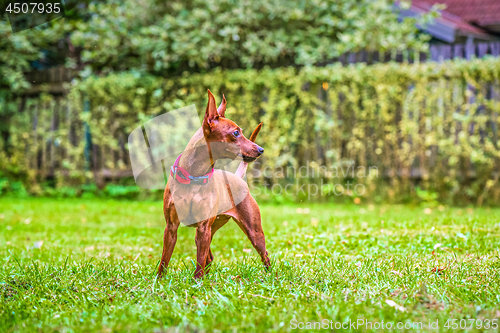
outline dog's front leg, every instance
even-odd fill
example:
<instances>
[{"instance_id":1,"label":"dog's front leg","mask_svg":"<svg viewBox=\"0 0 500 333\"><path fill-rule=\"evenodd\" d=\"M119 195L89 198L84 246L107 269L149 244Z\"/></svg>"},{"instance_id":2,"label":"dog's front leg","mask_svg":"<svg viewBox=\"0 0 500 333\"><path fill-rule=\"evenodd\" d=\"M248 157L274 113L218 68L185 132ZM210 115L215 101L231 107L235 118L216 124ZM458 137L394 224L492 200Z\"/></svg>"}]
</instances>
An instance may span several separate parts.
<instances>
[{"instance_id":1,"label":"dog's front leg","mask_svg":"<svg viewBox=\"0 0 500 333\"><path fill-rule=\"evenodd\" d=\"M209 247L209 251L206 259L205 268L205 273L208 274L210 270L210 266L213 261L214 258L210 248Z\"/></svg>"},{"instance_id":2,"label":"dog's front leg","mask_svg":"<svg viewBox=\"0 0 500 333\"><path fill-rule=\"evenodd\" d=\"M197 228L196 232L196 236L195 240L197 248L197 266L194 277L196 278L200 278L204 276L207 257L209 255L211 239L211 226L216 218L214 217L210 219L200 222Z\"/></svg>"},{"instance_id":3,"label":"dog's front leg","mask_svg":"<svg viewBox=\"0 0 500 333\"><path fill-rule=\"evenodd\" d=\"M173 252L176 244L177 238L177 231L179 224L172 223L168 221L164 232L163 243L163 250L161 259L160 264L158 270L158 278L161 278L163 274L167 269Z\"/></svg>"}]
</instances>

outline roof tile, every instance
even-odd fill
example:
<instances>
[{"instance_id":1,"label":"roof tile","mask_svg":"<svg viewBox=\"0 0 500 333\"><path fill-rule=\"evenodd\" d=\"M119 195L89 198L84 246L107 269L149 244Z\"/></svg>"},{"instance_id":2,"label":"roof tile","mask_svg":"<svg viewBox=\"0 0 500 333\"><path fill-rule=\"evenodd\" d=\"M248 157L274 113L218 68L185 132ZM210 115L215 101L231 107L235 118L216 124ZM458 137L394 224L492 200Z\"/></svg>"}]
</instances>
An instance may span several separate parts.
<instances>
[{"instance_id":1,"label":"roof tile","mask_svg":"<svg viewBox=\"0 0 500 333\"><path fill-rule=\"evenodd\" d=\"M422 0L430 4L441 3L447 5L446 11L455 15L460 16L463 20L482 26L500 24L500 0Z\"/></svg>"}]
</instances>

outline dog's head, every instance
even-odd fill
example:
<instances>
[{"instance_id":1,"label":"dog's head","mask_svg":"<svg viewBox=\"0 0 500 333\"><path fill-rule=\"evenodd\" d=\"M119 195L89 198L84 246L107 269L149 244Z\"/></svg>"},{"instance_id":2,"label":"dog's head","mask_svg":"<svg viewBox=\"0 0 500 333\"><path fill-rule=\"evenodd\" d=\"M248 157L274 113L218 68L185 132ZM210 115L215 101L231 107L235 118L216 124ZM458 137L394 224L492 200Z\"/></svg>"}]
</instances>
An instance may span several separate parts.
<instances>
[{"instance_id":1,"label":"dog's head","mask_svg":"<svg viewBox=\"0 0 500 333\"><path fill-rule=\"evenodd\" d=\"M210 146L213 159L235 159L240 156L246 162L251 162L257 159L264 152L263 148L248 139L244 136L240 127L235 123L225 117L226 105L226 100L224 96L218 109L213 95L208 89L208 102L202 126L203 132L206 141ZM215 144L220 142L225 144Z\"/></svg>"}]
</instances>

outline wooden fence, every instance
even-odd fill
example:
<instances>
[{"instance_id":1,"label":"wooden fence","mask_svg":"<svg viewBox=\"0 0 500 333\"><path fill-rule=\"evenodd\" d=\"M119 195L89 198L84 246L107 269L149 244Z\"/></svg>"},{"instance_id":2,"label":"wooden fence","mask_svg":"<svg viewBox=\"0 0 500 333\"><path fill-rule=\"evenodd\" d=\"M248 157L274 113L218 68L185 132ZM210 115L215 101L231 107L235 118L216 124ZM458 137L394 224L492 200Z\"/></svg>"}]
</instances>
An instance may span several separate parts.
<instances>
[{"instance_id":1,"label":"wooden fence","mask_svg":"<svg viewBox=\"0 0 500 333\"><path fill-rule=\"evenodd\" d=\"M13 130L10 134L9 141L15 143L14 148L4 143L4 149L7 157L18 161L24 170L29 170L40 179L50 179L57 175L77 184L83 183L86 178L93 178L98 186L102 186L105 178L111 179L132 176L130 161L126 147L127 133L123 127L117 128L111 127L107 133L98 133L92 130L92 122L83 120L81 115L89 111L89 101L84 101L83 105L79 105L65 96L56 96L49 99L29 98L19 99L16 116L11 119L11 126ZM112 123L119 123L119 119L115 118L116 114L112 113L108 121Z\"/></svg>"},{"instance_id":2,"label":"wooden fence","mask_svg":"<svg viewBox=\"0 0 500 333\"><path fill-rule=\"evenodd\" d=\"M10 170L22 170L40 181L54 176L66 184L81 184L92 178L99 187L109 180L132 176L127 147L128 134L137 126L163 112L177 108L175 103L196 104L199 110L204 109L207 85L216 93L239 97L231 100L231 118L248 131L262 120L267 126L258 136L266 145L266 153L262 160L268 165L290 164L303 165L304 161L317 161L318 165L333 165L338 162L355 161L365 166L378 166L381 175L388 178L421 181L427 179L447 190L455 180L455 195L466 192L482 198L494 188L496 201L500 200L500 162L498 134L500 103L500 64L495 58L479 61L450 62L446 67L430 63L419 66L400 66L393 64L355 68L340 67L292 69L276 69L265 71L227 71L224 76L198 75L182 78L135 81L125 74L87 81L84 94L92 97L86 101L84 95L66 94L21 96L15 103L11 103L10 140L0 142L0 157L6 156ZM442 45L431 47L430 55L438 61L460 56L470 60L479 54L496 56L499 44L490 43L472 48ZM377 61L377 54L358 53L346 58L354 61L359 57ZM64 74L49 76L63 80Z\"/></svg>"},{"instance_id":3,"label":"wooden fence","mask_svg":"<svg viewBox=\"0 0 500 333\"><path fill-rule=\"evenodd\" d=\"M473 43L463 44L453 44L449 45L441 44L443 45L435 44L430 46L430 61L440 61L457 58L464 58L468 60L472 59L474 57L478 58L482 58L488 55L495 57L500 57L500 42L483 42L485 43L471 44Z\"/></svg>"},{"instance_id":4,"label":"wooden fence","mask_svg":"<svg viewBox=\"0 0 500 333\"><path fill-rule=\"evenodd\" d=\"M19 115L13 118L12 128L23 130L13 134L13 141L26 143L21 149L22 159L27 158L28 168L43 178L52 177L59 171L61 176L69 177L90 176L89 171L97 184L102 185L106 178L118 178L132 175L131 167L126 146L130 123L141 124L140 118L130 105L125 114L113 105L106 105L96 102L90 107L89 101L71 100L63 95L44 100L37 98L27 98L19 99L19 104L16 108ZM446 83L446 78L442 84L449 85L448 89L441 87L441 92L432 92L432 97L425 103L435 103L431 106L425 105L426 110L442 110L450 120L455 117L474 118L483 123L484 107L479 105L477 114L462 116L457 113L463 106L478 103L487 104L489 100L499 100L500 93L498 82L485 82L483 87L479 89L458 82ZM332 118L324 121L333 121L345 137L353 136L352 128L358 126L349 110L356 110L364 102L377 104L377 101L362 100L358 106L344 91L335 96L325 92L329 84L318 85L305 84L302 90L307 91L318 106L332 104L332 99L337 100L339 110L337 116L332 109L328 111ZM302 160L326 160L326 151L331 148L319 145L314 149L304 149ZM427 167L417 166L405 171L413 178L421 178ZM356 159L350 153L343 138L336 149L341 149L341 158ZM429 113L424 116L430 123L439 125L444 115ZM498 135L496 131L497 114L491 114L491 128L494 138ZM403 94L411 98L414 85L409 85ZM421 119L409 119L413 126L422 127ZM431 165L435 155L424 157ZM255 98L262 100L268 100L268 95ZM379 158L371 153L367 160ZM307 142L316 142L314 134ZM329 134L325 134L325 140L330 141ZM373 160L374 166L382 160ZM372 128L372 124L367 123L366 128ZM478 94L482 96L480 100L475 98ZM416 108L413 112L418 113L417 106L410 106ZM379 140L384 140L384 136L380 134ZM439 87L434 82L429 85ZM314 133L315 129L311 128L309 132ZM383 122L383 117L376 122ZM397 175L404 171L396 171ZM276 122L277 118L269 121ZM483 133L480 140L484 140ZM409 140L415 142L415 138ZM307 112L318 112L311 110Z\"/></svg>"}]
</instances>

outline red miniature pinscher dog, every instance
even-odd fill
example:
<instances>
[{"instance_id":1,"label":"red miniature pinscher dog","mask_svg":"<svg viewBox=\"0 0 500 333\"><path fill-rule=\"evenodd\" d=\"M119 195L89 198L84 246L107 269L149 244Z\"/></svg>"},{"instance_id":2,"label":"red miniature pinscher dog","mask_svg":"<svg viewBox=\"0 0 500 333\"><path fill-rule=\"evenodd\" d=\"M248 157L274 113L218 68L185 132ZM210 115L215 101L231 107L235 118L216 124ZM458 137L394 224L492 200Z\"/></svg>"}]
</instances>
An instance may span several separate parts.
<instances>
[{"instance_id":1,"label":"red miniature pinscher dog","mask_svg":"<svg viewBox=\"0 0 500 333\"><path fill-rule=\"evenodd\" d=\"M271 264L266 249L265 238L261 223L261 216L259 206L251 195L246 182L242 179L246 171L248 163L254 161L265 151L254 142L262 123L256 128L249 139L245 138L240 127L235 123L225 117L226 103L225 96L218 109L213 94L208 89L208 102L202 126L191 139L183 153L177 158L164 192L164 214L166 221L163 250L158 272L158 278L166 271L177 241L177 230L181 222L189 221L190 226L196 227L197 265L194 277L201 278L208 270L213 258L210 245L215 233L232 218L244 232L260 256L267 270ZM243 158L236 173L213 169L216 159L236 159Z\"/></svg>"}]
</instances>

